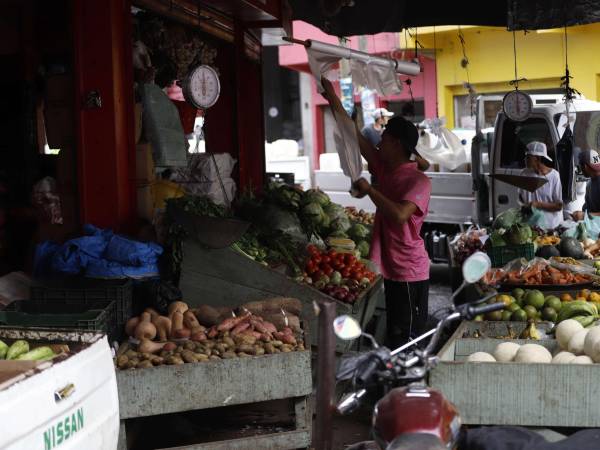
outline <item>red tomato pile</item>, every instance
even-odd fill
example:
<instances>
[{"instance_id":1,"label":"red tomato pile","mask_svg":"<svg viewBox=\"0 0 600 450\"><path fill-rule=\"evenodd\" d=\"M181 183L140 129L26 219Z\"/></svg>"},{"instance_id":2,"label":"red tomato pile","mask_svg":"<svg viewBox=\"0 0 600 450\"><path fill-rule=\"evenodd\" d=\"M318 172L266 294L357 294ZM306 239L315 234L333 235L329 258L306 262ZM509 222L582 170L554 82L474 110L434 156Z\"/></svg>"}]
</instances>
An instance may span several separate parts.
<instances>
[{"instance_id":1,"label":"red tomato pile","mask_svg":"<svg viewBox=\"0 0 600 450\"><path fill-rule=\"evenodd\" d=\"M353 303L357 300L361 292L369 287L369 285L376 279L376 274L368 270L369 269L352 254L346 253L339 253L333 250L323 252L317 247L313 245L309 245L307 249L309 256L305 266L306 277L305 280L324 293L344 302Z\"/></svg>"}]
</instances>

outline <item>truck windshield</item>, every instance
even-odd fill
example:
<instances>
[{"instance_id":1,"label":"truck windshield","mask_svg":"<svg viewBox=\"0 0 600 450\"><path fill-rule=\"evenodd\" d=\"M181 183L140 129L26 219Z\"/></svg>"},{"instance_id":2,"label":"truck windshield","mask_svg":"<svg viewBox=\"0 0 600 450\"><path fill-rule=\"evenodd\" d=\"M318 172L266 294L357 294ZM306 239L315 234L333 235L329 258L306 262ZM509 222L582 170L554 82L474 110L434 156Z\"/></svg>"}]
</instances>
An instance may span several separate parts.
<instances>
[{"instance_id":1,"label":"truck windshield","mask_svg":"<svg viewBox=\"0 0 600 450\"><path fill-rule=\"evenodd\" d=\"M502 133L501 167L506 168L517 169L525 167L525 153L527 144L533 141L538 141L546 144L549 156L554 160L554 155L555 151L549 126L549 122L542 118L530 118L522 122L516 122L506 119L503 124Z\"/></svg>"},{"instance_id":2,"label":"truck windshield","mask_svg":"<svg viewBox=\"0 0 600 450\"><path fill-rule=\"evenodd\" d=\"M578 147L582 150L594 149L599 151L600 147L600 111L583 111L579 112L576 112L576 119L573 127L574 143L574 147ZM555 114L554 119L555 124L559 129L559 135L562 135L563 130L559 128L563 126L560 119L563 114Z\"/></svg>"}]
</instances>

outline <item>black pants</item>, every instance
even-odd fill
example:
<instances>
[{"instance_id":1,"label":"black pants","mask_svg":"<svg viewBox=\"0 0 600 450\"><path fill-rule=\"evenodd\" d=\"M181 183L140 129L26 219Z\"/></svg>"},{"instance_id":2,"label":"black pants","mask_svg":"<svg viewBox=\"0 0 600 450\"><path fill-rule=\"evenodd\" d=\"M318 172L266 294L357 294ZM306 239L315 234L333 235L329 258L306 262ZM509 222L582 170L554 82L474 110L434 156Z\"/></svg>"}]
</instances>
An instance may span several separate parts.
<instances>
[{"instance_id":1,"label":"black pants","mask_svg":"<svg viewBox=\"0 0 600 450\"><path fill-rule=\"evenodd\" d=\"M387 344L389 348L393 349L405 343L411 338L417 337L426 331L426 327L428 315L428 304L429 280L414 282L401 282L384 279L386 306L387 330Z\"/></svg>"}]
</instances>

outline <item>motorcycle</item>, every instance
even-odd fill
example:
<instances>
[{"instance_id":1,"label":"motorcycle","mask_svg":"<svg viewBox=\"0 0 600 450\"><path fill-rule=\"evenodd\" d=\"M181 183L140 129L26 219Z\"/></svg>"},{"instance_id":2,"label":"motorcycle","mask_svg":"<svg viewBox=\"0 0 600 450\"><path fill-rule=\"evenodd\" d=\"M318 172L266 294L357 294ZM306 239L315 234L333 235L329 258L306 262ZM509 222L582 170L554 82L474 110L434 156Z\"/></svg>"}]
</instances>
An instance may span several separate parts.
<instances>
[{"instance_id":1,"label":"motorcycle","mask_svg":"<svg viewBox=\"0 0 600 450\"><path fill-rule=\"evenodd\" d=\"M339 381L350 381L354 390L343 397L337 405L337 411L341 414L348 414L356 410L370 389L384 386L387 392L376 404L372 418L374 442L355 444L350 449L421 450L445 450L457 448L462 426L460 415L455 406L440 392L427 386L426 376L436 366L438 359L434 352L444 331L450 323L462 319L471 320L478 315L503 309L504 303L482 304L496 295L494 291L474 303L451 307L451 313L439 321L435 329L392 351L377 344L373 337L363 332L356 320L348 316L336 317L333 325L335 334L342 340L352 340L363 337L372 342L373 350L342 360L336 376ZM453 299L467 285L481 280L491 267L491 261L485 253L477 252L465 261L462 268L464 282L453 295ZM415 345L431 336L430 342L423 350L413 349Z\"/></svg>"}]
</instances>

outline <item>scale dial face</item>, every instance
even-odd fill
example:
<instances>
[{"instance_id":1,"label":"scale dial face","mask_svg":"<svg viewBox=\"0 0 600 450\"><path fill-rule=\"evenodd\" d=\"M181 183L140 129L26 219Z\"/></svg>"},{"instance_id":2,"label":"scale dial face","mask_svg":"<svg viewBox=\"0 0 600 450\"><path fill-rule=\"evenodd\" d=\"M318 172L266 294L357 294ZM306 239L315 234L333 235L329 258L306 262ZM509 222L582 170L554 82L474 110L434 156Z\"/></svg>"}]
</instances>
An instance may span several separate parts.
<instances>
[{"instance_id":1,"label":"scale dial face","mask_svg":"<svg viewBox=\"0 0 600 450\"><path fill-rule=\"evenodd\" d=\"M533 103L531 98L528 94L518 90L514 90L505 95L503 101L503 111L509 119L519 122L526 120L531 115L533 108Z\"/></svg>"},{"instance_id":2,"label":"scale dial face","mask_svg":"<svg viewBox=\"0 0 600 450\"><path fill-rule=\"evenodd\" d=\"M220 83L218 75L214 69L209 66L201 65L191 71L183 83L183 93L186 100L198 109L206 109L214 105L218 100L220 93Z\"/></svg>"}]
</instances>

